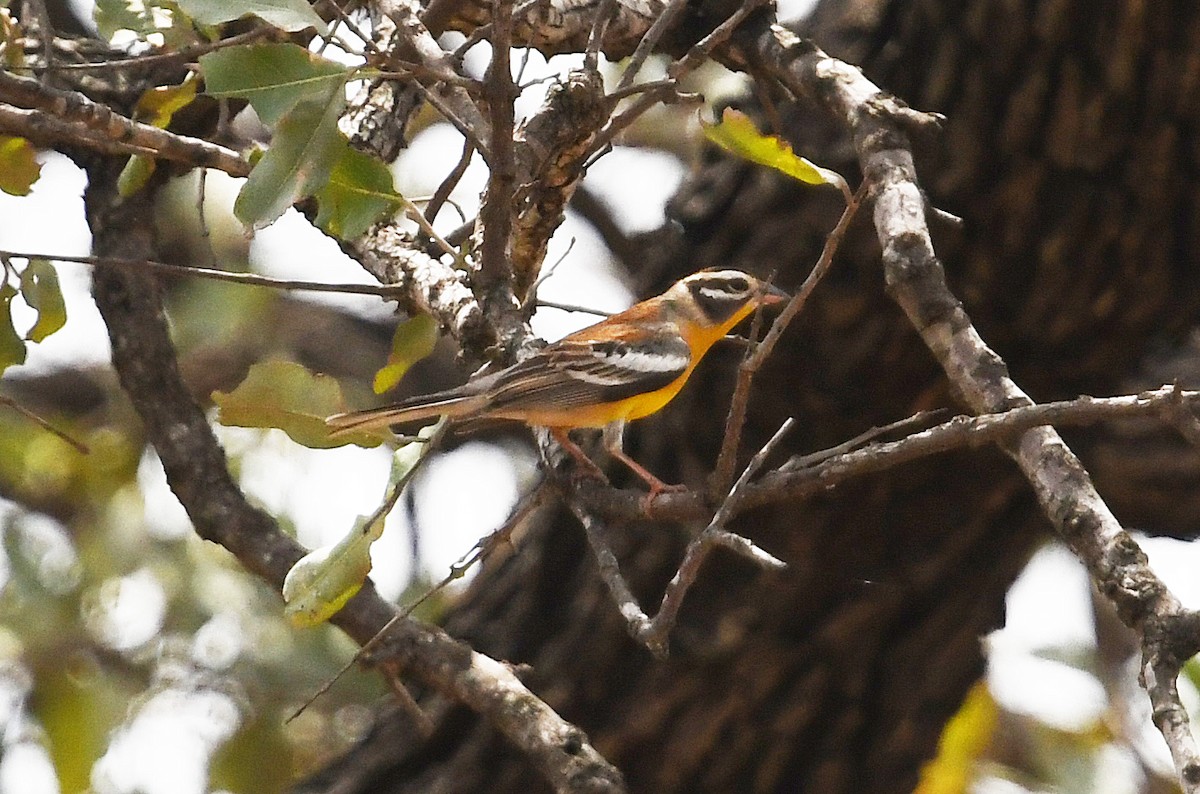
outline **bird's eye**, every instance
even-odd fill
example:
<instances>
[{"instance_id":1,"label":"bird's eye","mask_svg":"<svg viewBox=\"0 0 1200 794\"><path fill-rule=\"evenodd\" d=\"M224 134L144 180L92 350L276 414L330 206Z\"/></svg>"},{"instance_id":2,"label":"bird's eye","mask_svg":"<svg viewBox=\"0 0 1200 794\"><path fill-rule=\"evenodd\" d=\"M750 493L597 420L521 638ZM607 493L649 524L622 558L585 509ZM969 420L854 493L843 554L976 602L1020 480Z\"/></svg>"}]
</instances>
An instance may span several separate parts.
<instances>
[{"instance_id":1,"label":"bird's eye","mask_svg":"<svg viewBox=\"0 0 1200 794\"><path fill-rule=\"evenodd\" d=\"M727 281L731 291L742 293L748 292L750 288L748 280L743 277L735 277Z\"/></svg>"}]
</instances>

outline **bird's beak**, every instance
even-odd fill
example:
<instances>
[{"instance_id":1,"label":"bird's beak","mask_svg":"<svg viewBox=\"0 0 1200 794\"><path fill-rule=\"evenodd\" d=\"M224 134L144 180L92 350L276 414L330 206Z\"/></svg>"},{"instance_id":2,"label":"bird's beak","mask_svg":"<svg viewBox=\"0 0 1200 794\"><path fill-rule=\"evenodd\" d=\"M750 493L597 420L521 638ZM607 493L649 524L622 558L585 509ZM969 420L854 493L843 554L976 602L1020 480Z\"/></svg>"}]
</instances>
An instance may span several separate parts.
<instances>
[{"instance_id":1,"label":"bird's beak","mask_svg":"<svg viewBox=\"0 0 1200 794\"><path fill-rule=\"evenodd\" d=\"M765 306L769 306L788 301L791 297L789 294L772 285L767 285L761 299L761 305Z\"/></svg>"}]
</instances>

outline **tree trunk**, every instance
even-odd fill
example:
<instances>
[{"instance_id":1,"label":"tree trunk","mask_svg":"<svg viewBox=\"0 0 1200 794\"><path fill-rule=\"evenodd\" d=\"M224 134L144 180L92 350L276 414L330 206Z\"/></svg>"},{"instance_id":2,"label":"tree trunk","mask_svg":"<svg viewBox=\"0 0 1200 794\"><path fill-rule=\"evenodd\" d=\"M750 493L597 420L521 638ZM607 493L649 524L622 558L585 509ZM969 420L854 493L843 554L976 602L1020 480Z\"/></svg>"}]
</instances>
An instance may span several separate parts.
<instances>
[{"instance_id":1,"label":"tree trunk","mask_svg":"<svg viewBox=\"0 0 1200 794\"><path fill-rule=\"evenodd\" d=\"M1002 623L1005 592L1047 527L1014 466L993 450L945 456L852 483L810 500L760 511L736 527L790 565L782 574L765 574L722 554L707 563L672 635L670 659L657 662L629 639L575 521L563 510L542 517L515 555L481 573L446 625L484 653L529 667L524 680L567 719L581 726L637 792L910 792L945 722L984 667L979 639ZM1177 341L1192 325L1198 301L1197 206L1191 185L1199 142L1200 8L1184 0L1157 3L911 0L855 4L853 18L826 4L816 39L914 106L948 116L943 139L923 142L922 177L933 204L963 217L963 228L934 228L952 287L1020 384L1038 400L1123 390L1154 343ZM800 421L786 452L818 450L921 409L956 405L938 368L884 291L878 250L863 217L859 230L756 381L745 445L747 458L788 415ZM839 210L833 197L715 155L694 174L671 207L683 231L662 230L637 274L646 294L699 267L738 266L794 288L810 267ZM529 792L544 784L492 731L463 710L448 710L424 742L399 717L385 721L358 749L299 788L311 792ZM715 460L738 351L712 354L671 408L638 424L626 448L662 477L699 484ZM687 528L642 524L609 528L622 566L643 606L652 607L678 562ZM1154 522L1157 531L1179 531L1186 516L1170 491L1121 486L1123 448L1109 443L1096 458L1101 489L1120 517ZM798 149L849 174L845 141L828 146L817 109L785 110Z\"/></svg>"}]
</instances>

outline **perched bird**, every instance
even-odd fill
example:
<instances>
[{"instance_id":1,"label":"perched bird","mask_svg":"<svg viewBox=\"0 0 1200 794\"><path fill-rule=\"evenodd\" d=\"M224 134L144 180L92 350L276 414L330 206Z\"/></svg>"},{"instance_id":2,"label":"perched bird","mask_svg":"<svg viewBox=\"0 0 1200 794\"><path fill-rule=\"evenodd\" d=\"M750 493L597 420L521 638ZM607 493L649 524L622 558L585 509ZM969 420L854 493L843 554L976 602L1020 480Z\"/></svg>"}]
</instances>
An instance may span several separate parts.
<instances>
[{"instance_id":1,"label":"perched bird","mask_svg":"<svg viewBox=\"0 0 1200 794\"><path fill-rule=\"evenodd\" d=\"M687 276L663 293L551 344L506 369L471 380L460 387L416 397L392 405L330 416L325 420L334 437L356 431L448 415L452 419L507 419L547 428L555 439L588 470L599 475L599 469L568 436L569 429L605 427L605 444L613 456L623 462L649 484L651 496L671 488L625 454L620 445L624 422L653 414L674 398L710 347L759 306L776 304L789 296L743 272L732 270L706 270Z\"/></svg>"}]
</instances>

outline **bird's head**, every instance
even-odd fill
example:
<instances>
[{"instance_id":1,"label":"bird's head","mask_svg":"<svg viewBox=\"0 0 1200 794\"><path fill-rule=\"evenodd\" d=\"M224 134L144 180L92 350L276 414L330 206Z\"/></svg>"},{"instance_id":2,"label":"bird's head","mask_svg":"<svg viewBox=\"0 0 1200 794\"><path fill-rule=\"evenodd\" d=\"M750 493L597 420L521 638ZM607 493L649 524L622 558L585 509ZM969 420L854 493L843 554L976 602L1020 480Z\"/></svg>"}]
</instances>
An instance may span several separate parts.
<instances>
[{"instance_id":1,"label":"bird's head","mask_svg":"<svg viewBox=\"0 0 1200 794\"><path fill-rule=\"evenodd\" d=\"M721 336L759 306L767 306L787 300L789 296L782 291L746 273L736 270L703 270L688 276L676 283L665 296L688 315L687 319L698 325L719 329Z\"/></svg>"}]
</instances>

